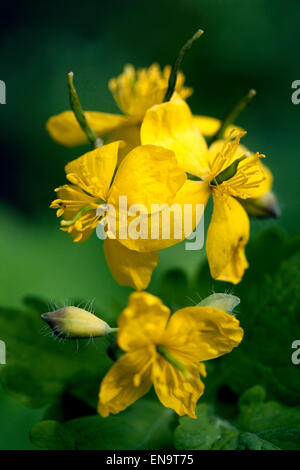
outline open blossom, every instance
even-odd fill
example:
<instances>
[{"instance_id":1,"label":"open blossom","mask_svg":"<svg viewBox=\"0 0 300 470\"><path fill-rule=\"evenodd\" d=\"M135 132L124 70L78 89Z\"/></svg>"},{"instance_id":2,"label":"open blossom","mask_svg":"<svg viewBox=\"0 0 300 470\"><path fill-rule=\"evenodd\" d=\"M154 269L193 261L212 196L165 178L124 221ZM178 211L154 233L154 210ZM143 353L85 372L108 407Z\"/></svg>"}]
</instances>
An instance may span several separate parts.
<instances>
[{"instance_id":1,"label":"open blossom","mask_svg":"<svg viewBox=\"0 0 300 470\"><path fill-rule=\"evenodd\" d=\"M118 331L117 338L119 346L125 353L112 367L102 381L100 389L98 411L104 418L111 413L116 414L123 410L147 393L153 384L156 394L163 405L174 410L179 416L186 415L196 419L195 408L198 400L204 391L204 385L200 377L206 375L205 367L202 361L213 359L230 352L234 347L238 346L243 336L243 330L239 327L239 322L234 316L223 311L219 308L204 306L187 307L179 310L172 315L169 309L163 304L159 298L145 292L131 294L129 303L118 319Z\"/></svg>"},{"instance_id":2,"label":"open blossom","mask_svg":"<svg viewBox=\"0 0 300 470\"><path fill-rule=\"evenodd\" d=\"M70 234L75 242L85 241L95 230L99 222L103 223L109 233L111 227L106 223L109 219L107 212L108 205L115 208L118 215L120 197L126 196L128 205L143 204L151 217L151 207L153 203L160 205L172 201L179 190L183 188L186 181L186 175L179 167L174 153L170 150L151 145L140 146L132 150L124 159L116 171L120 142L115 142L103 146L87 153L66 165L65 170L67 179L72 184L66 184L55 189L58 197L51 203L51 208L57 209L57 216L62 218L60 229ZM116 280L122 285L131 286L138 290L145 289L150 281L152 273L158 262L158 253L153 246L143 252L128 248L117 240L117 232L115 228L110 235L104 241L104 252L109 267ZM128 211L124 215L130 220ZM148 240L141 240L147 246Z\"/></svg>"},{"instance_id":3,"label":"open blossom","mask_svg":"<svg viewBox=\"0 0 300 470\"><path fill-rule=\"evenodd\" d=\"M258 193L249 198L239 200L250 216L259 217L280 217L280 207L274 193L272 192L273 176L270 170L267 166L261 164L263 168L266 178L265 185L261 185ZM207 138L210 138L217 134L221 127L222 121L213 117L198 115L193 115L193 123L199 130L202 135ZM225 131L223 136L228 137L234 130L241 133L242 129L232 125L229 125Z\"/></svg>"},{"instance_id":4,"label":"open blossom","mask_svg":"<svg viewBox=\"0 0 300 470\"><path fill-rule=\"evenodd\" d=\"M211 274L214 279L236 283L240 281L248 264L245 256L244 249L249 237L249 218L238 199L257 198L269 191L272 181L270 171L260 162L261 154L250 154L246 148L239 143L245 132L233 129L225 141L217 141L208 148L206 143L196 124L187 104L175 94L170 102L154 106L147 111L141 129L141 140L143 144L150 144L159 145L174 151L181 168L198 181L194 181L194 193L191 198L195 204L200 200L204 205L212 193L214 204L212 217L207 235L206 248Z\"/></svg>"},{"instance_id":5,"label":"open blossom","mask_svg":"<svg viewBox=\"0 0 300 470\"><path fill-rule=\"evenodd\" d=\"M121 151L122 157L131 149L140 144L139 133L140 125L147 109L156 104L162 102L168 86L168 82L171 70L171 66L166 66L162 71L158 64L154 63L148 68L137 69L136 71L132 65L126 65L122 74L116 78L112 78L109 82L109 88L119 107L124 114L113 114L94 111L87 111L85 114L87 121L98 137L105 137L107 142L118 140L122 140L126 141L126 147ZM66 111L51 117L47 122L46 127L51 137L57 142L62 145L70 147L87 143L86 136L80 127L72 111ZM184 100L193 93L192 89L184 86L185 77L180 71L177 76L176 91Z\"/></svg>"}]
</instances>

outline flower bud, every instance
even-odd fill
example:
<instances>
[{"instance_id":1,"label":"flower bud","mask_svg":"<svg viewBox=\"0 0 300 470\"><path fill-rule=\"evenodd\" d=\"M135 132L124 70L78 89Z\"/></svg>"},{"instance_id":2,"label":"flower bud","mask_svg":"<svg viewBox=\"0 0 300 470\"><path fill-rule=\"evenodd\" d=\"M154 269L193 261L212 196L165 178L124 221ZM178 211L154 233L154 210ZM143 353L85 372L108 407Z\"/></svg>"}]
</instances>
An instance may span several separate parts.
<instances>
[{"instance_id":1,"label":"flower bud","mask_svg":"<svg viewBox=\"0 0 300 470\"><path fill-rule=\"evenodd\" d=\"M227 313L232 313L232 312L236 306L240 303L240 299L236 296L228 294L219 293L215 293L207 297L201 301L198 305L198 306L205 307L210 307L217 308Z\"/></svg>"},{"instance_id":2,"label":"flower bud","mask_svg":"<svg viewBox=\"0 0 300 470\"><path fill-rule=\"evenodd\" d=\"M271 217L278 218L281 214L279 205L277 199L275 195L272 191L268 191L259 198L251 198L243 200L239 200L249 215L253 217L262 218L266 218Z\"/></svg>"},{"instance_id":3,"label":"flower bud","mask_svg":"<svg viewBox=\"0 0 300 470\"><path fill-rule=\"evenodd\" d=\"M72 306L68 306L52 312L48 312L41 315L42 319L46 321L56 335L65 338L72 339L96 337L104 336L117 330L111 328L108 324L93 314L81 308Z\"/></svg>"}]
</instances>

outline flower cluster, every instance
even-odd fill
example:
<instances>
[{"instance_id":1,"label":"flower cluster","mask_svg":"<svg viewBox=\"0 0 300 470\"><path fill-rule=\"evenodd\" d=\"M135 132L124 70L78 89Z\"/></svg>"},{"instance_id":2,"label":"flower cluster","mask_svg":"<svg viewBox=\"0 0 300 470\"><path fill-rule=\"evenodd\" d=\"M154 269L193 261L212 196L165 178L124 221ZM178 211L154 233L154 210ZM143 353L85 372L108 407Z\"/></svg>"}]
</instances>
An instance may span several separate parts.
<instances>
[{"instance_id":1,"label":"flower cluster","mask_svg":"<svg viewBox=\"0 0 300 470\"><path fill-rule=\"evenodd\" d=\"M193 115L185 100L194 91L184 85L185 78L181 72L167 65L162 71L156 63L145 69L136 70L128 64L120 76L109 81L109 88L123 114L109 114L95 111L81 112L76 94L72 111L66 111L50 118L46 126L49 133L56 142L71 147L86 143L96 136L95 148L66 165L65 170L68 183L56 188L57 198L50 204L61 218L61 230L69 233L75 242L86 241L100 225L106 234L103 246L108 265L117 282L141 291L147 288L158 261L158 251L174 245L192 233L199 222L198 204L205 208L211 195L213 200L213 211L207 234L206 251L211 274L214 279L236 283L240 282L248 265L244 250L249 238L249 215L265 216L277 213L276 199L272 192L272 173L262 162L263 154L253 153L240 143L245 131L229 122L222 122L211 117ZM113 366L102 382L99 397L99 413L104 416L121 411L147 392L153 384L160 401L180 414L195 417L195 405L205 389L199 375L206 376L203 362L229 352L241 341L243 333L236 318L219 305L209 303L179 310L172 315L169 309L157 298L145 292L136 292L131 295L128 306L119 317L117 339L119 346L124 353ZM174 204L181 207L188 205L192 208L190 215L190 232L175 237L176 229L184 223L176 212L169 221L170 228L168 238L163 233L162 222L168 206ZM127 223L141 224L141 216L155 237L128 237ZM143 207L137 219L137 211L125 210L119 205L123 197L131 207ZM68 316L63 312L64 323L71 324ZM99 145L99 138L104 139L105 144ZM86 319L92 326L95 320ZM73 336L81 336L77 329ZM114 224L111 216L112 211L115 217ZM170 99L166 99L171 88Z\"/></svg>"}]
</instances>

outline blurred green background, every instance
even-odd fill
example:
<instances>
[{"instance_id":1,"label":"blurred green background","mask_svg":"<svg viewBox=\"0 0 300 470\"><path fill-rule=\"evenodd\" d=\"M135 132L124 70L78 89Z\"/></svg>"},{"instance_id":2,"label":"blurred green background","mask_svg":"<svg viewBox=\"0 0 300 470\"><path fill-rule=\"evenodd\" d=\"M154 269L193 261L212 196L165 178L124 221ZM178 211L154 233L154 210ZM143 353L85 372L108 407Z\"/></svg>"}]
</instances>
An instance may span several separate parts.
<instances>
[{"instance_id":1,"label":"blurred green background","mask_svg":"<svg viewBox=\"0 0 300 470\"><path fill-rule=\"evenodd\" d=\"M68 237L58 230L58 222L49 207L54 194L53 189L64 182L64 164L82 154L82 148L66 149L51 141L43 127L49 116L69 108L66 78L68 71L73 71L84 109L119 112L106 85L110 77L118 75L126 62L142 68L156 61L163 65L173 62L182 44L200 27L206 33L185 56L182 68L186 76L186 82L196 90L188 102L195 113L222 117L231 105L251 88L255 88L259 94L238 122L249 131L243 142L250 148L267 155L266 163L271 167L275 178L274 188L281 204L282 216L279 221L253 221L252 230L256 231L265 226L279 224L291 234L299 233L299 121L300 107L291 103L291 83L300 77L299 49L300 33L299 26L300 4L297 0L286 2L279 0L136 0L84 1L73 0L62 2L11 2L1 6L0 79L5 81L7 89L7 105L0 105L0 147L1 165L0 210L1 229L0 234L1 265L0 272L0 300L2 306L20 306L23 295L32 294L56 301L79 296L94 301L109 319L110 308L117 302L124 304L130 290L115 284L106 265L99 241L94 237L85 244L74 245ZM0 391L0 449L32 449L28 437L29 428L42 417L42 410L29 410ZM186 252L181 245L161 253L161 262L153 277L152 289L166 268L186 266L192 274L204 253Z\"/></svg>"}]
</instances>

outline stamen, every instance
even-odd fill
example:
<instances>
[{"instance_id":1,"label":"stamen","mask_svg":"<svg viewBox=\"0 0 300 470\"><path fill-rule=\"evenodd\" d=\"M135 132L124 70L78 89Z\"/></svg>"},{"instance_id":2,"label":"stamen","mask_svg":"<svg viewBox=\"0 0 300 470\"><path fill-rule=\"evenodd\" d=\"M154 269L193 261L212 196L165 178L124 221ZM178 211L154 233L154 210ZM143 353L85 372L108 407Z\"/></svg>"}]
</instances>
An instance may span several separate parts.
<instances>
[{"instance_id":1,"label":"stamen","mask_svg":"<svg viewBox=\"0 0 300 470\"><path fill-rule=\"evenodd\" d=\"M93 207L89 206L84 206L79 210L73 218L74 219L68 220L69 221L63 220L61 221L61 225L65 227L68 226L70 226L74 224L86 213L92 210L96 210Z\"/></svg>"}]
</instances>

